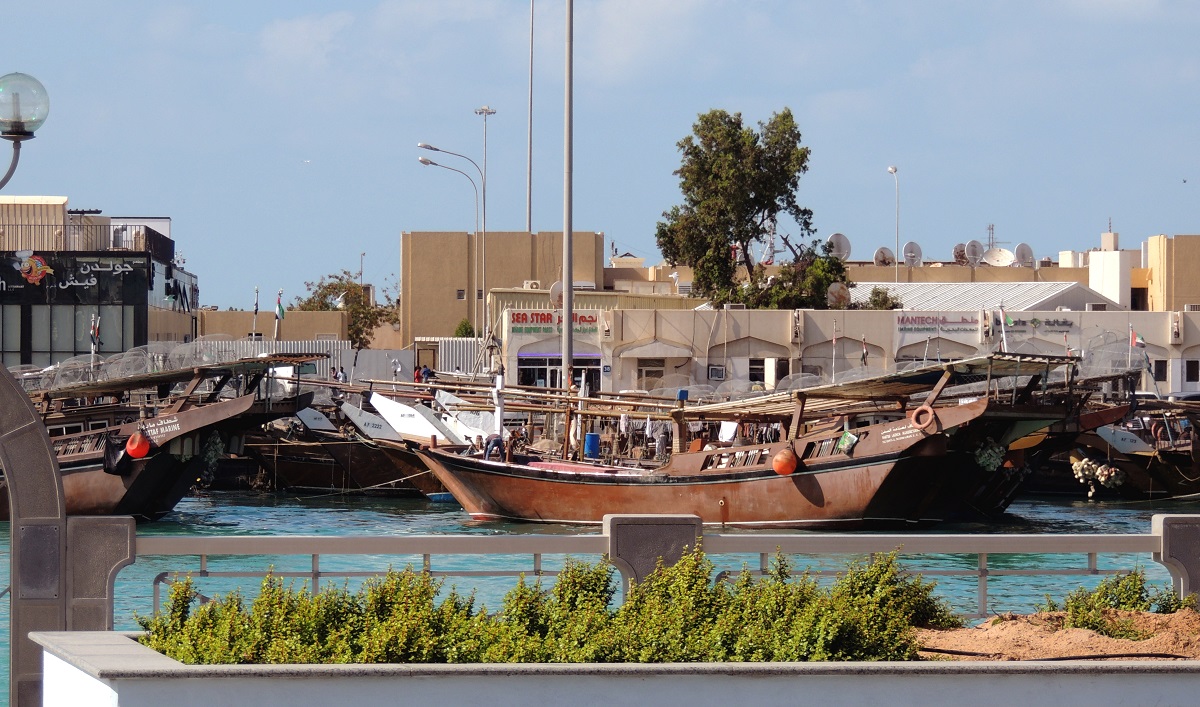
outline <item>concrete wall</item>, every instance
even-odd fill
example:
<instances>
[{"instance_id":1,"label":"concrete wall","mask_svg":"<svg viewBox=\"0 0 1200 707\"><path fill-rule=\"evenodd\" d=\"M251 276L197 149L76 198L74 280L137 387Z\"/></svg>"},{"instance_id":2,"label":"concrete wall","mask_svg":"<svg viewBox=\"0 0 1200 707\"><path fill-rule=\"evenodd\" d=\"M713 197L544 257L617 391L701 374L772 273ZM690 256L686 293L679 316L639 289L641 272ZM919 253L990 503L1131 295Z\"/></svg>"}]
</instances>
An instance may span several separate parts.
<instances>
[{"instance_id":1,"label":"concrete wall","mask_svg":"<svg viewBox=\"0 0 1200 707\"><path fill-rule=\"evenodd\" d=\"M485 239L478 234L459 232L403 232L400 239L401 261L400 293L401 313L400 345L409 346L417 336L451 336L464 317L480 332L484 329L483 301L474 299L482 289L521 288L526 281L538 281L545 289L562 277L562 232L489 232ZM604 284L604 239L602 233L577 231L573 235L573 274L575 282L590 282L599 290ZM461 289L464 299L457 299Z\"/></svg>"},{"instance_id":2,"label":"concrete wall","mask_svg":"<svg viewBox=\"0 0 1200 707\"><path fill-rule=\"evenodd\" d=\"M1133 269L1141 264L1141 251L1126 251L1114 250L1112 251L1097 251L1090 254L1088 271L1089 277L1087 286L1119 304L1128 310L1131 304L1131 278Z\"/></svg>"},{"instance_id":3,"label":"concrete wall","mask_svg":"<svg viewBox=\"0 0 1200 707\"><path fill-rule=\"evenodd\" d=\"M203 310L199 312L200 335L226 335L236 339L245 338L255 331L264 339L272 339L275 331L275 317L273 304L260 309L256 320L252 311L223 311ZM322 338L346 340L349 316L346 311L313 311L287 310L279 328L278 340L312 340Z\"/></svg>"},{"instance_id":4,"label":"concrete wall","mask_svg":"<svg viewBox=\"0 0 1200 707\"><path fill-rule=\"evenodd\" d=\"M894 707L939 707L969 703L974 707L1010 707L1014 704L1051 704L1059 706L1194 705L1200 661L1180 661L1168 663L1122 661L1004 662L629 664L398 665L271 665L197 666L180 664L117 634L98 632L87 634L47 633L34 636L46 649L44 706L57 707L119 704L123 707L208 707L237 704L261 707L338 704L487 704L494 707L563 704L579 706L624 704L681 705L787 705L884 704Z\"/></svg>"}]
</instances>

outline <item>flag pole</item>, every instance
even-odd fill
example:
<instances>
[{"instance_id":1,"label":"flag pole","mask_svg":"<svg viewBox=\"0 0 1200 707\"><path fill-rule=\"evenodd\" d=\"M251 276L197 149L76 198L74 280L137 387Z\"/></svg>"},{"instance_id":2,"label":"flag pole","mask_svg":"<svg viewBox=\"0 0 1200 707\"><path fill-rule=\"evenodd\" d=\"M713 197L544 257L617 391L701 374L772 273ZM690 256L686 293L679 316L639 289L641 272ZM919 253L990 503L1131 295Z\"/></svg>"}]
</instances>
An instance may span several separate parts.
<instances>
[{"instance_id":1,"label":"flag pole","mask_svg":"<svg viewBox=\"0 0 1200 707\"><path fill-rule=\"evenodd\" d=\"M277 342L279 339L279 326L280 322L283 317L283 310L281 302L282 293L282 289L278 289L275 317L275 323L273 339Z\"/></svg>"},{"instance_id":2,"label":"flag pole","mask_svg":"<svg viewBox=\"0 0 1200 707\"><path fill-rule=\"evenodd\" d=\"M255 296L252 323L252 331L251 338L255 340L257 339L257 328L256 324L259 307L259 287L255 286Z\"/></svg>"},{"instance_id":3,"label":"flag pole","mask_svg":"<svg viewBox=\"0 0 1200 707\"><path fill-rule=\"evenodd\" d=\"M1127 358L1127 369L1132 368L1132 356L1134 345L1134 331L1131 322L1129 325L1129 346Z\"/></svg>"}]
</instances>

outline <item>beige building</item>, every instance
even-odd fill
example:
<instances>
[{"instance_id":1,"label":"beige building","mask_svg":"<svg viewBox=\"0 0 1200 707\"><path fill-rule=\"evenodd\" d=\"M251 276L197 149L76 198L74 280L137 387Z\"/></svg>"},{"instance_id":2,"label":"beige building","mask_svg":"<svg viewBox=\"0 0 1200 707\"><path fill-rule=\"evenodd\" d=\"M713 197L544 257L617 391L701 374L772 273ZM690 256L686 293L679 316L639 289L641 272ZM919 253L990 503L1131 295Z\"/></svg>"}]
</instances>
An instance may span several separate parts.
<instances>
[{"instance_id":1,"label":"beige building","mask_svg":"<svg viewBox=\"0 0 1200 707\"><path fill-rule=\"evenodd\" d=\"M485 236L463 232L402 232L400 242L400 295L401 317L399 336L401 346L410 346L416 337L451 336L464 318L481 334L489 318L485 310L486 291L499 288L520 288L547 289L562 277L562 232L490 232ZM573 277L576 288L601 289L604 282L604 236L600 232L577 232L573 234ZM492 312L493 329L496 312Z\"/></svg>"},{"instance_id":2,"label":"beige building","mask_svg":"<svg viewBox=\"0 0 1200 707\"><path fill-rule=\"evenodd\" d=\"M804 376L807 383L841 381L892 370L919 362L947 361L994 350L1050 354L1085 354L1083 374L1113 373L1127 366L1146 369L1140 387L1162 393L1200 390L1200 312L1154 312L1051 310L1040 311L996 310L690 310L613 310L581 309L574 312L573 363L577 384L586 379L590 391L652 390L659 387L704 386L734 392L756 388L770 390ZM521 385L560 387L562 316L546 309L510 309L504 315L502 360L509 380ZM1145 342L1145 346L1131 346L1130 332Z\"/></svg>"},{"instance_id":3,"label":"beige building","mask_svg":"<svg viewBox=\"0 0 1200 707\"><path fill-rule=\"evenodd\" d=\"M199 327L201 336L224 335L235 339L254 338L269 340L276 339L282 341L345 340L347 336L349 314L344 311L314 311L286 310L284 319L279 321L278 336L276 336L274 308L260 311L256 318L252 311L234 311L200 310L199 315Z\"/></svg>"}]
</instances>

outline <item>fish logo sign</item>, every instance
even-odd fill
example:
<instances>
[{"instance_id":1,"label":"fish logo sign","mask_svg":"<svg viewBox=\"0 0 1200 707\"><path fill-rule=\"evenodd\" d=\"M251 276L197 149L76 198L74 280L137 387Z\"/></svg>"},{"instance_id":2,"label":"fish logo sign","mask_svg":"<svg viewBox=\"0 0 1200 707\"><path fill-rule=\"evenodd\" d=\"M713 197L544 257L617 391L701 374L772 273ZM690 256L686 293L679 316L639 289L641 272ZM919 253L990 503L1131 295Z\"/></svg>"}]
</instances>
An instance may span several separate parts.
<instances>
[{"instance_id":1,"label":"fish logo sign","mask_svg":"<svg viewBox=\"0 0 1200 707\"><path fill-rule=\"evenodd\" d=\"M18 262L13 263L13 267L19 271L24 279L31 284L40 285L45 276L54 273L53 269L48 266L45 259L39 255L34 255L32 251L19 251L15 253Z\"/></svg>"}]
</instances>

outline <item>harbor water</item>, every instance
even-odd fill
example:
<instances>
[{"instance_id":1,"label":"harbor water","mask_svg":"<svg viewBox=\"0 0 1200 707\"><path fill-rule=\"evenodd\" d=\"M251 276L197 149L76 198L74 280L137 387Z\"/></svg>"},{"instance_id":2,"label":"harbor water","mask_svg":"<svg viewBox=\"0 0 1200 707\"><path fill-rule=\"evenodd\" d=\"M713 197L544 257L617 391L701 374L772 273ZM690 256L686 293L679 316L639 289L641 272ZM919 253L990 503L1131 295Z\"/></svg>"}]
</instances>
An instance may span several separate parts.
<instances>
[{"instance_id":1,"label":"harbor water","mask_svg":"<svg viewBox=\"0 0 1200 707\"><path fill-rule=\"evenodd\" d=\"M402 499L369 499L333 495L302 497L279 494L216 493L185 498L165 520L137 528L140 534L171 535L379 535L595 533L596 527L472 521L457 505ZM1033 499L1014 502L1004 523L943 525L930 533L1147 533L1154 513L1200 513L1200 501L1169 501L1154 503L1094 503L1053 499ZM130 631L137 627L135 616L153 613L153 578L163 572L194 572L201 569L197 557L145 557L120 572L116 583L115 628ZM1008 576L989 580L990 611L1028 613L1049 594L1059 599L1078 585L1095 585L1101 576ZM305 557L217 557L209 559L209 571L266 572L303 572L311 569L310 558ZM410 563L420 567L421 557L322 556L321 567L324 572L399 569ZM434 557L434 570L531 570L531 557ZM1084 567L1084 556L992 555L988 561L993 568ZM975 612L977 579L973 577L937 577L938 591L958 612ZM447 578L462 591L475 590L477 603L496 609L514 578ZM1100 569L1141 567L1154 584L1169 582L1169 574L1148 555L1101 555ZM257 578L206 578L197 586L204 595L214 596L238 589L253 597L261 580ZM0 649L5 657L0 674L0 704L8 698L9 600L0 601ZM940 555L912 559L922 569L973 569L977 560L974 555ZM0 587L9 587L9 523L0 523ZM849 558L841 557L797 558L797 569L842 569ZM715 558L719 569L738 570L745 564L757 567L757 556ZM564 558L546 557L543 567L554 570ZM325 579L338 584L358 581Z\"/></svg>"}]
</instances>

